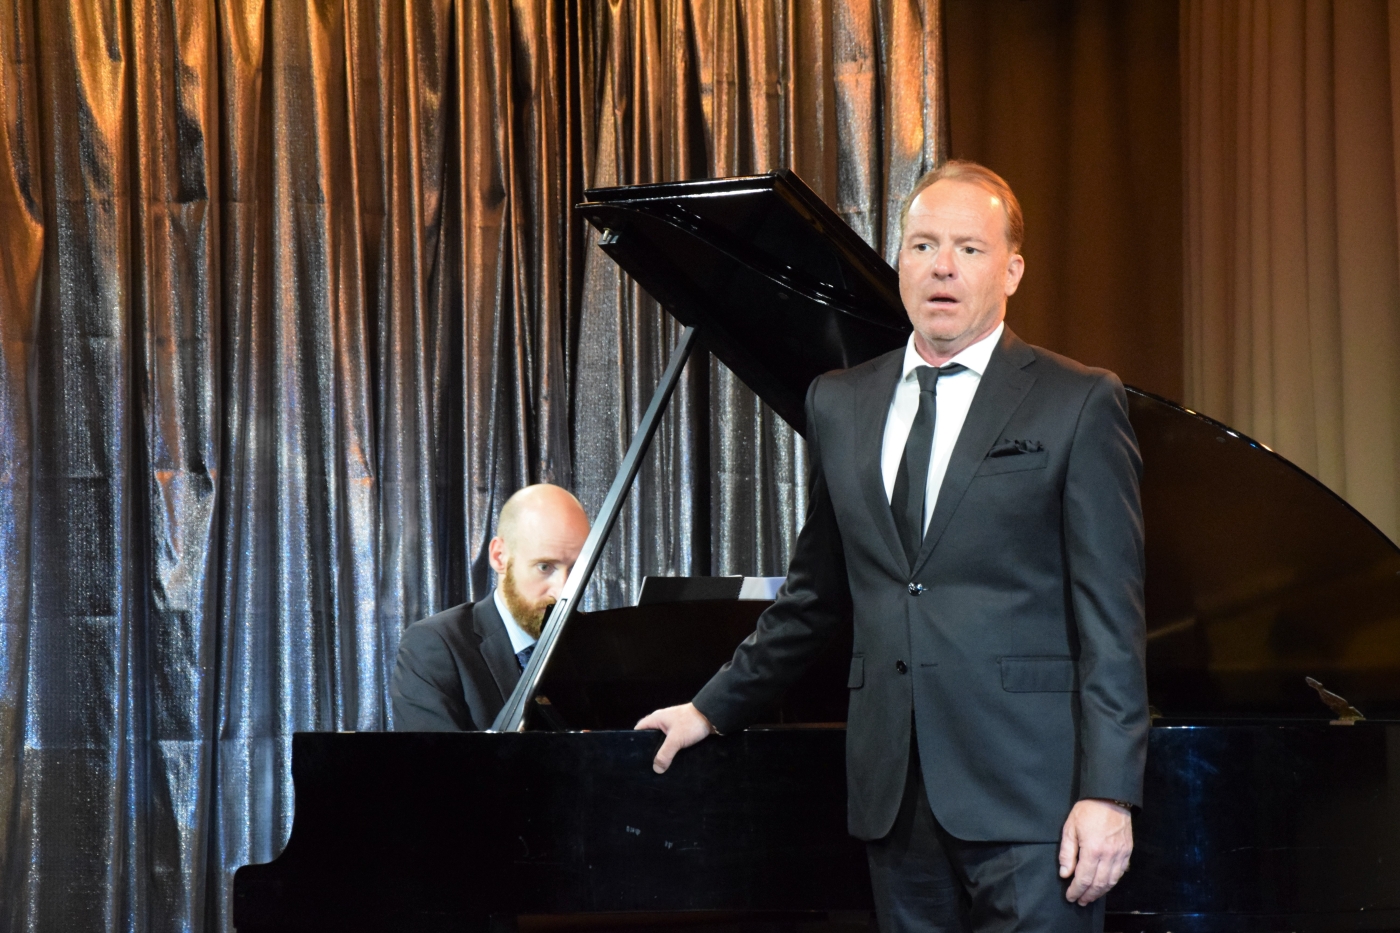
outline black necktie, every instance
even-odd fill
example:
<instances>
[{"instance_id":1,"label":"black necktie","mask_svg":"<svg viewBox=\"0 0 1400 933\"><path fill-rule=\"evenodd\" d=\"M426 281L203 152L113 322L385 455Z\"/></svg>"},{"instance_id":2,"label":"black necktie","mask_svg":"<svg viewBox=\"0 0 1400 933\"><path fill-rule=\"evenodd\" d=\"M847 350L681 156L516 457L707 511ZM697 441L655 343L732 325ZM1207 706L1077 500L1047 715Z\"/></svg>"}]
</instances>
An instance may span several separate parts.
<instances>
[{"instance_id":1,"label":"black necktie","mask_svg":"<svg viewBox=\"0 0 1400 933\"><path fill-rule=\"evenodd\" d=\"M940 375L950 375L966 368L961 364L949 364L941 368L918 366L914 371L920 385L919 408L909 433L897 473L890 506L910 567L914 565L921 545L924 528L924 509L936 414L936 386Z\"/></svg>"},{"instance_id":2,"label":"black necktie","mask_svg":"<svg viewBox=\"0 0 1400 933\"><path fill-rule=\"evenodd\" d=\"M522 671L525 669L535 649L536 645L532 644L515 653Z\"/></svg>"}]
</instances>

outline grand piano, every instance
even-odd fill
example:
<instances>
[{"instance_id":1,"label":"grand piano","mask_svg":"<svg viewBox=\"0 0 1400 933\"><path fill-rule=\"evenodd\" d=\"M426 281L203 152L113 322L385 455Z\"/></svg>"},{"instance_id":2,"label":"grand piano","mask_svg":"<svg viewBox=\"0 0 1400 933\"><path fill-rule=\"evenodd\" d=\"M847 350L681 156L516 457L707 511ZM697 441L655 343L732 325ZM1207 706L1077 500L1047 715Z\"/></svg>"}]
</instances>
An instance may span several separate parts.
<instances>
[{"instance_id":1,"label":"grand piano","mask_svg":"<svg viewBox=\"0 0 1400 933\"><path fill-rule=\"evenodd\" d=\"M757 727L688 749L663 777L649 769L660 736L627 730L646 711L688 699L751 629L764 602L690 602L582 612L575 608L688 354L698 345L715 354L799 432L805 388L821 371L850 366L904 343L908 333L894 272L794 175L782 172L762 176L589 191L579 210L602 233L601 246L686 328L532 661L493 731L473 734L297 734L292 745L296 814L287 847L272 863L240 867L234 879L234 922L239 933L303 930L448 931L586 923L635 929L654 923L765 917L777 924L862 922L871 904L862 847L845 834L843 745L848 634L839 638ZM1136 815L1133 867L1107 900L1111 932L1400 930L1400 549L1340 498L1266 447L1200 414L1130 388L1131 419L1142 450L1147 563L1148 677L1152 714L1144 806Z\"/></svg>"}]
</instances>

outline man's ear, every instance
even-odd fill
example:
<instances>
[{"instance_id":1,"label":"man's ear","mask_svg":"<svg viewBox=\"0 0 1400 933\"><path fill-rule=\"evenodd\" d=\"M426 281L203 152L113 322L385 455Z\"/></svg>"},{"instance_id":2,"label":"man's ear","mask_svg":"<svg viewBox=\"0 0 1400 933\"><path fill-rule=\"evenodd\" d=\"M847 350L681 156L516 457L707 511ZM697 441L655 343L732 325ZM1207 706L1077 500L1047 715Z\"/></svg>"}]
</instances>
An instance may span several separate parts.
<instances>
[{"instance_id":1,"label":"man's ear","mask_svg":"<svg viewBox=\"0 0 1400 933\"><path fill-rule=\"evenodd\" d=\"M1005 294L1008 298L1016 292L1024 272L1024 257L1019 253L1013 253L1008 262Z\"/></svg>"},{"instance_id":2,"label":"man's ear","mask_svg":"<svg viewBox=\"0 0 1400 933\"><path fill-rule=\"evenodd\" d=\"M490 566L498 576L503 576L507 568L509 557L504 539L496 537L489 542L488 553Z\"/></svg>"}]
</instances>

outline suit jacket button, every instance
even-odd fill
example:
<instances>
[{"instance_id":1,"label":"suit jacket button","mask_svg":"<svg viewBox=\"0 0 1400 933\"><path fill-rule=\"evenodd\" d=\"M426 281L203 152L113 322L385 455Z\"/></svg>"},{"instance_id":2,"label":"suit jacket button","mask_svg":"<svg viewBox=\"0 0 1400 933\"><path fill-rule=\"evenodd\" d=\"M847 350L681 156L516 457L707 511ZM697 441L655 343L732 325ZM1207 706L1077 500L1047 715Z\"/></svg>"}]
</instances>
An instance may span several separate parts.
<instances>
[{"instance_id":1,"label":"suit jacket button","mask_svg":"<svg viewBox=\"0 0 1400 933\"><path fill-rule=\"evenodd\" d=\"M919 596L926 589L923 585L919 583L912 582L908 584L908 592L913 596Z\"/></svg>"},{"instance_id":2,"label":"suit jacket button","mask_svg":"<svg viewBox=\"0 0 1400 933\"><path fill-rule=\"evenodd\" d=\"M898 673L903 674L907 673L908 668L906 663L902 660L897 660L895 663L895 668Z\"/></svg>"}]
</instances>

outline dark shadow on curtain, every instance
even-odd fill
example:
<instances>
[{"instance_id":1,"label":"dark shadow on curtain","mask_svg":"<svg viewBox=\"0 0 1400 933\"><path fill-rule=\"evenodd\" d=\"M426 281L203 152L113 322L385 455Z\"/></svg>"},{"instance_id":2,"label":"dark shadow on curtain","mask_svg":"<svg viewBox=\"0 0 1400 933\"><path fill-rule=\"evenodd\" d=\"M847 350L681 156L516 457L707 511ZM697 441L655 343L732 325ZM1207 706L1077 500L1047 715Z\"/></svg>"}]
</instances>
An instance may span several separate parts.
<instances>
[{"instance_id":1,"label":"dark shadow on curtain","mask_svg":"<svg viewBox=\"0 0 1400 933\"><path fill-rule=\"evenodd\" d=\"M951 155L984 162L1003 174L1017 192L1026 214L1026 276L1009 306L1008 323L1025 339L1089 364L1114 370L1126 382L1179 401L1183 396L1182 224L1183 194L1178 2L1172 0L946 0Z\"/></svg>"},{"instance_id":2,"label":"dark shadow on curtain","mask_svg":"<svg viewBox=\"0 0 1400 933\"><path fill-rule=\"evenodd\" d=\"M677 333L673 324L610 265L569 211L585 187L794 168L888 256L895 206L910 183L942 153L939 29L935 0L586 0L397 0L300 4L237 0L0 0L0 609L0 930L228 930L232 869L272 858L285 842L293 810L288 754L293 731L388 727L387 678L403 625L487 590L484 548L501 501L525 482L561 481L595 510ZM630 601L644 572L782 573L804 506L802 444L717 363L696 359L589 597L594 605Z\"/></svg>"}]
</instances>

